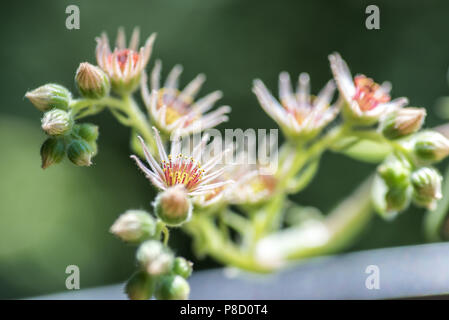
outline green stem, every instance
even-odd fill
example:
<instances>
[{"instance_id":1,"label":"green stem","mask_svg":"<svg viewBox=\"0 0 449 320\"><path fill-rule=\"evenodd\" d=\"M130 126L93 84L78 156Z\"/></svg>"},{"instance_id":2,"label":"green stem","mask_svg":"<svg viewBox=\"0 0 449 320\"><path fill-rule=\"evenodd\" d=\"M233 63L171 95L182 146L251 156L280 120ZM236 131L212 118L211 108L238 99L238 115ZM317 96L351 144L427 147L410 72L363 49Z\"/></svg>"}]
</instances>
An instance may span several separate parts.
<instances>
[{"instance_id":1,"label":"green stem","mask_svg":"<svg viewBox=\"0 0 449 320\"><path fill-rule=\"evenodd\" d=\"M151 128L150 122L135 102L131 95L125 95L120 99L108 96L100 99L81 99L73 101L70 107L76 119L79 119L99 113L106 107L110 108L112 113L121 124L135 129L138 134L140 134L149 145L153 154L156 154L156 143Z\"/></svg>"},{"instance_id":2,"label":"green stem","mask_svg":"<svg viewBox=\"0 0 449 320\"><path fill-rule=\"evenodd\" d=\"M231 265L238 268L252 272L265 273L273 271L272 269L258 263L258 262L251 253L241 249L227 239L223 237L221 232L217 228L210 217L194 214L190 222L185 227L188 232L194 237L198 237L202 235L204 239L207 239L206 243L203 243L206 252L216 260L226 265Z\"/></svg>"},{"instance_id":3,"label":"green stem","mask_svg":"<svg viewBox=\"0 0 449 320\"><path fill-rule=\"evenodd\" d=\"M123 101L126 107L126 113L128 116L129 122L129 126L135 129L140 134L141 134L146 143L149 145L153 154L156 154L157 148L155 140L152 132L150 123L145 115L140 109L134 100L131 95L123 96Z\"/></svg>"},{"instance_id":4,"label":"green stem","mask_svg":"<svg viewBox=\"0 0 449 320\"><path fill-rule=\"evenodd\" d=\"M276 252L271 253L267 252L269 258L271 254L282 261L302 259L314 256L332 253L347 246L360 232L365 226L371 218L373 213L370 195L372 180L371 176L349 197L336 207L327 217L324 221L315 223L311 225L299 226L291 227L270 235L261 241L262 246L259 251L264 252L263 248L276 248Z\"/></svg>"},{"instance_id":5,"label":"green stem","mask_svg":"<svg viewBox=\"0 0 449 320\"><path fill-rule=\"evenodd\" d=\"M256 242L262 237L279 227L281 222L281 216L283 212L282 208L286 197L287 191L289 187L289 183L306 164L312 159L316 159L331 145L337 140L341 138L349 129L347 126L339 126L328 132L322 139L306 149L303 149L303 145L290 145L294 149L290 151L295 154L295 158L293 159L291 168L282 176L279 184L270 202L254 216L253 222L254 236L254 241ZM301 188L305 188L312 179L305 179Z\"/></svg>"}]
</instances>

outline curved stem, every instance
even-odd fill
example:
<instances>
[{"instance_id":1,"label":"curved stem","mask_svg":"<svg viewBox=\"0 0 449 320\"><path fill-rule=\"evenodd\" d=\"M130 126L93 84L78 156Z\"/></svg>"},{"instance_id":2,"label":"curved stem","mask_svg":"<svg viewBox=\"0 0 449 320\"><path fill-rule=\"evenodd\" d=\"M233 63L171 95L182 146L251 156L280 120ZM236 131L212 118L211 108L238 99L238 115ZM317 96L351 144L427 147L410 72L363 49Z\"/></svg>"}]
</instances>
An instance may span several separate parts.
<instances>
[{"instance_id":1,"label":"curved stem","mask_svg":"<svg viewBox=\"0 0 449 320\"><path fill-rule=\"evenodd\" d=\"M259 263L250 252L244 251L232 244L229 240L224 238L220 232L209 217L194 214L190 222L184 228L194 237L198 237L199 233L207 239L206 243L203 243L206 252L216 260L226 265L231 265L238 268L252 272L265 273L272 272L272 269Z\"/></svg>"}]
</instances>

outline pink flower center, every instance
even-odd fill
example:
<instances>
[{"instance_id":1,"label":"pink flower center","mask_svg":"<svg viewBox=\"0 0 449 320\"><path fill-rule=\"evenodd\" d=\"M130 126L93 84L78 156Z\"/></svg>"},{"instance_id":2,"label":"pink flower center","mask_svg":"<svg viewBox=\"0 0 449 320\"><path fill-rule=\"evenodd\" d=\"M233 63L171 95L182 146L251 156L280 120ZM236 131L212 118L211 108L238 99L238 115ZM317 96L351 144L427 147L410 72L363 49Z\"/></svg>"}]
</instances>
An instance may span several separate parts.
<instances>
[{"instance_id":1,"label":"pink flower center","mask_svg":"<svg viewBox=\"0 0 449 320\"><path fill-rule=\"evenodd\" d=\"M379 84L375 83L372 79L362 75L354 77L354 81L356 89L356 92L353 98L359 104L361 111L368 111L376 108L378 104L385 103L390 101L390 97L388 93L383 90Z\"/></svg>"},{"instance_id":2,"label":"pink flower center","mask_svg":"<svg viewBox=\"0 0 449 320\"><path fill-rule=\"evenodd\" d=\"M113 58L117 59L117 61L122 72L123 72L126 66L128 59L128 57L132 59L132 67L134 67L139 59L140 58L138 53L133 51L129 49L122 49L117 52L113 53L110 54L108 58L111 63Z\"/></svg>"},{"instance_id":3,"label":"pink flower center","mask_svg":"<svg viewBox=\"0 0 449 320\"><path fill-rule=\"evenodd\" d=\"M201 165L192 158L185 157L181 154L180 154L173 160L171 155L168 156L168 161L163 161L162 166L163 172L165 176L165 181L167 186L184 185L187 190L191 190L200 183L203 176L204 170L201 169Z\"/></svg>"}]
</instances>

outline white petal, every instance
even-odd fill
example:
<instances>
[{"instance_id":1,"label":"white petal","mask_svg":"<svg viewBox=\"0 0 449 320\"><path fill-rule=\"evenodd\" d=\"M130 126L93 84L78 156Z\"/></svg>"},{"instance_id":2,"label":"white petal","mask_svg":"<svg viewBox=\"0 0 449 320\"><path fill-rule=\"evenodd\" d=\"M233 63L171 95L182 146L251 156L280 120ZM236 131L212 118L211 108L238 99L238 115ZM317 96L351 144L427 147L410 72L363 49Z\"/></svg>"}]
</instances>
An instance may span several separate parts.
<instances>
[{"instance_id":1,"label":"white petal","mask_svg":"<svg viewBox=\"0 0 449 320\"><path fill-rule=\"evenodd\" d=\"M172 69L167 77L166 81L164 85L164 88L172 89L176 89L178 86L178 79L183 69L181 65L175 65Z\"/></svg>"},{"instance_id":2,"label":"white petal","mask_svg":"<svg viewBox=\"0 0 449 320\"><path fill-rule=\"evenodd\" d=\"M168 157L167 155L161 139L158 131L154 126L153 129L157 146L158 148L159 154L161 161L165 161L168 162Z\"/></svg>"},{"instance_id":3,"label":"white petal","mask_svg":"<svg viewBox=\"0 0 449 320\"><path fill-rule=\"evenodd\" d=\"M160 88L160 74L162 66L162 64L160 60L156 60L156 62L153 69L151 73L151 89L154 90L159 90Z\"/></svg>"},{"instance_id":4,"label":"white petal","mask_svg":"<svg viewBox=\"0 0 449 320\"><path fill-rule=\"evenodd\" d=\"M345 61L341 57L337 52L329 56L330 64L334 78L337 84L337 85L345 99L349 102L355 94L356 90L351 73Z\"/></svg>"},{"instance_id":5,"label":"white petal","mask_svg":"<svg viewBox=\"0 0 449 320\"><path fill-rule=\"evenodd\" d=\"M135 27L133 30L129 46L129 50L130 49L134 51L137 51L138 46L139 42L140 35L140 31L139 27Z\"/></svg>"}]
</instances>

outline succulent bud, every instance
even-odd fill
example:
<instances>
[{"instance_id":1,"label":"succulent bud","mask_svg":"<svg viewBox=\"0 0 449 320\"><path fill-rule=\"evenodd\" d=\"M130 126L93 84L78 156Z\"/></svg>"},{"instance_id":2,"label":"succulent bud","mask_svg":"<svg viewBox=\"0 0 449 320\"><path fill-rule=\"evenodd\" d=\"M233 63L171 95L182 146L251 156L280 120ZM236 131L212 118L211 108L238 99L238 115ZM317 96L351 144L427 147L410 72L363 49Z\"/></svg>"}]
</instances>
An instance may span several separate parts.
<instances>
[{"instance_id":1,"label":"succulent bud","mask_svg":"<svg viewBox=\"0 0 449 320\"><path fill-rule=\"evenodd\" d=\"M54 110L47 111L44 115L41 121L42 125L42 129L49 135L62 135L70 132L73 126L73 120L69 112L63 110L57 109L52 109Z\"/></svg>"},{"instance_id":2,"label":"succulent bud","mask_svg":"<svg viewBox=\"0 0 449 320\"><path fill-rule=\"evenodd\" d=\"M54 108L66 110L68 109L71 97L69 90L62 86L57 84L47 84L26 93L25 96L37 109L44 112L50 110Z\"/></svg>"},{"instance_id":3,"label":"succulent bud","mask_svg":"<svg viewBox=\"0 0 449 320\"><path fill-rule=\"evenodd\" d=\"M407 160L393 156L385 160L383 164L378 167L378 175L374 181L373 192L373 198L374 204L378 212L386 218L392 218L399 212L407 208L410 203L412 190L410 181L411 167Z\"/></svg>"},{"instance_id":4,"label":"succulent bud","mask_svg":"<svg viewBox=\"0 0 449 320\"><path fill-rule=\"evenodd\" d=\"M153 294L154 288L154 284L155 282L150 275L143 271L136 271L131 277L128 281L125 287L125 291L129 299L134 300L146 300L150 299Z\"/></svg>"},{"instance_id":5,"label":"succulent bud","mask_svg":"<svg viewBox=\"0 0 449 320\"><path fill-rule=\"evenodd\" d=\"M192 204L190 199L187 194L185 187L181 185L176 185L167 189L158 195L154 203L155 212L158 217L164 222L168 225L173 226L178 226L190 219L192 211Z\"/></svg>"},{"instance_id":6,"label":"succulent bud","mask_svg":"<svg viewBox=\"0 0 449 320\"><path fill-rule=\"evenodd\" d=\"M385 162L380 165L377 170L380 176L388 187L405 187L409 185L410 169L410 164L404 159L400 159L394 156L385 160Z\"/></svg>"},{"instance_id":7,"label":"succulent bud","mask_svg":"<svg viewBox=\"0 0 449 320\"><path fill-rule=\"evenodd\" d=\"M412 188L410 184L407 186L388 186L382 178L379 175L375 177L374 184L372 190L372 198L374 206L377 212L382 216L387 219L391 219L395 217L399 212L405 210L409 206L412 192Z\"/></svg>"},{"instance_id":8,"label":"succulent bud","mask_svg":"<svg viewBox=\"0 0 449 320\"><path fill-rule=\"evenodd\" d=\"M422 167L412 173L411 180L413 187L413 199L415 203L420 206L425 207L432 210L435 209L437 201L442 198L442 194L441 187L442 177L440 173L435 169L430 167Z\"/></svg>"},{"instance_id":9,"label":"succulent bud","mask_svg":"<svg viewBox=\"0 0 449 320\"><path fill-rule=\"evenodd\" d=\"M386 204L386 208L388 212L399 212L405 210L409 206L411 197L411 187L390 187L386 193L385 198Z\"/></svg>"},{"instance_id":10,"label":"succulent bud","mask_svg":"<svg viewBox=\"0 0 449 320\"><path fill-rule=\"evenodd\" d=\"M74 132L78 135L83 139L89 142L94 141L96 141L99 135L99 131L98 126L90 123L82 123L74 126Z\"/></svg>"},{"instance_id":11,"label":"succulent bud","mask_svg":"<svg viewBox=\"0 0 449 320\"><path fill-rule=\"evenodd\" d=\"M416 135L414 138L414 148L413 148L415 156L418 162L426 164L440 161L449 155L449 141L446 137L439 133L435 131L426 131Z\"/></svg>"},{"instance_id":12,"label":"succulent bud","mask_svg":"<svg viewBox=\"0 0 449 320\"><path fill-rule=\"evenodd\" d=\"M50 137L43 143L40 150L42 162L42 168L45 169L51 165L55 163L61 162L64 157L65 153L65 142L61 139Z\"/></svg>"},{"instance_id":13,"label":"succulent bud","mask_svg":"<svg viewBox=\"0 0 449 320\"><path fill-rule=\"evenodd\" d=\"M156 232L156 221L151 215L146 212L142 210L128 210L118 218L110 228L110 232L127 242L140 242L148 239L154 236Z\"/></svg>"},{"instance_id":14,"label":"succulent bud","mask_svg":"<svg viewBox=\"0 0 449 320\"><path fill-rule=\"evenodd\" d=\"M178 275L170 275L162 278L161 279L156 287L155 296L158 300L187 300L190 292L190 288L188 282L182 277Z\"/></svg>"},{"instance_id":15,"label":"succulent bud","mask_svg":"<svg viewBox=\"0 0 449 320\"><path fill-rule=\"evenodd\" d=\"M172 269L174 257L170 250L166 247L160 242L155 240L148 240L141 244L137 251L137 260L142 267L148 274L156 276L168 273Z\"/></svg>"},{"instance_id":16,"label":"succulent bud","mask_svg":"<svg viewBox=\"0 0 449 320\"><path fill-rule=\"evenodd\" d=\"M182 257L178 257L174 259L173 269L173 273L181 276L186 279L189 278L192 273L192 269L193 263L189 261Z\"/></svg>"},{"instance_id":17,"label":"succulent bud","mask_svg":"<svg viewBox=\"0 0 449 320\"><path fill-rule=\"evenodd\" d=\"M69 145L67 149L67 155L71 162L72 162L78 166L89 166L92 164L91 160L93 152L92 148L85 140L77 139L72 141Z\"/></svg>"},{"instance_id":18,"label":"succulent bud","mask_svg":"<svg viewBox=\"0 0 449 320\"><path fill-rule=\"evenodd\" d=\"M424 119L426 115L426 110L423 108L419 108L409 107L407 108L402 108L389 113L385 117L381 122L380 129L384 136L389 139L396 139L413 133L419 130L422 126Z\"/></svg>"},{"instance_id":19,"label":"succulent bud","mask_svg":"<svg viewBox=\"0 0 449 320\"><path fill-rule=\"evenodd\" d=\"M98 67L86 62L81 63L77 70L75 78L78 88L82 96L93 99L99 99L108 95L110 91L110 84L109 77Z\"/></svg>"}]
</instances>

